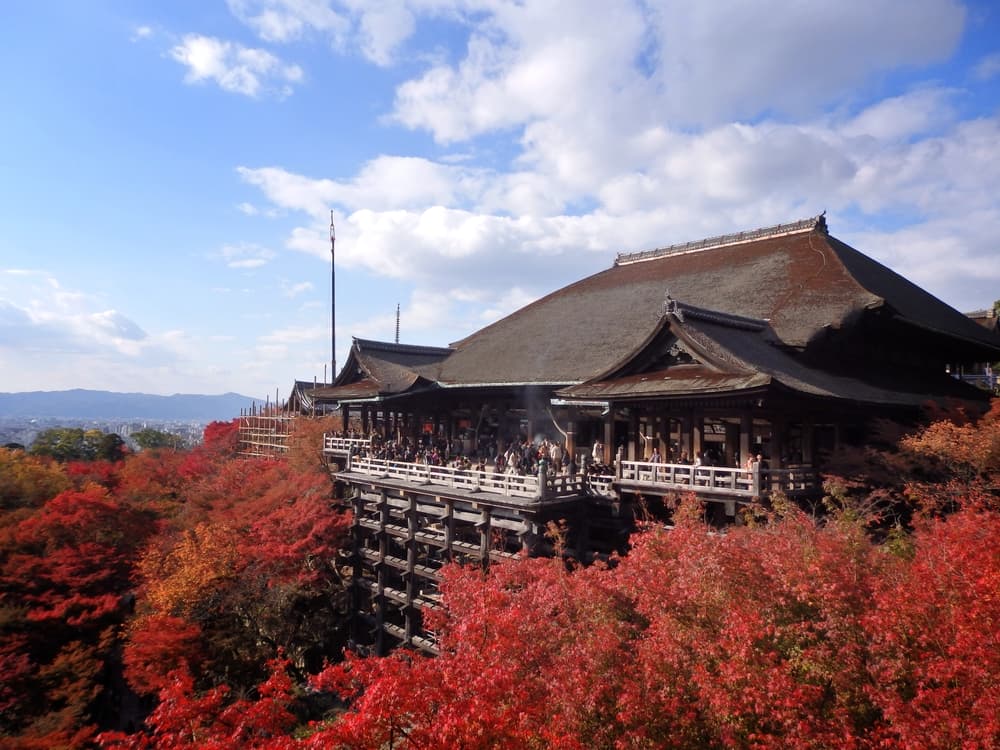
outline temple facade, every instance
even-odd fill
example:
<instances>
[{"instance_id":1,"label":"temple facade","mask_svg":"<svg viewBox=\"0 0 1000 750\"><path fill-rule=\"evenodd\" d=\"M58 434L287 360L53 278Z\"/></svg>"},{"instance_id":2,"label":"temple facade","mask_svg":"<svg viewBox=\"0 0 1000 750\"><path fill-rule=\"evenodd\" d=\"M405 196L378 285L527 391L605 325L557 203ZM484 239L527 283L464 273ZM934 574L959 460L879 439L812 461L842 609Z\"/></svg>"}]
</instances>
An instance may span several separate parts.
<instances>
[{"instance_id":1,"label":"temple facade","mask_svg":"<svg viewBox=\"0 0 1000 750\"><path fill-rule=\"evenodd\" d=\"M356 512L355 555L360 637L382 650L396 641L433 650L433 639L422 628L422 613L436 604L436 570L445 560L466 559L485 565L504 556L551 552L553 523L561 529L557 547L584 560L622 549L636 514L670 493L694 492L703 498L714 523L736 522L740 505L779 492L790 495L817 493L824 459L842 443L863 444L873 419L913 420L928 402L950 400L982 405L985 394L948 374L958 365L1000 360L1000 337L830 234L823 215L798 222L616 257L612 267L558 290L448 347L427 347L355 339L347 361L331 386L311 390L308 398L339 411L357 434L328 436L327 449L335 475ZM558 447L558 462L546 456L526 475L497 465L497 457L546 439ZM426 459L431 446L443 446L439 464ZM379 447L396 446L390 457Z\"/></svg>"}]
</instances>

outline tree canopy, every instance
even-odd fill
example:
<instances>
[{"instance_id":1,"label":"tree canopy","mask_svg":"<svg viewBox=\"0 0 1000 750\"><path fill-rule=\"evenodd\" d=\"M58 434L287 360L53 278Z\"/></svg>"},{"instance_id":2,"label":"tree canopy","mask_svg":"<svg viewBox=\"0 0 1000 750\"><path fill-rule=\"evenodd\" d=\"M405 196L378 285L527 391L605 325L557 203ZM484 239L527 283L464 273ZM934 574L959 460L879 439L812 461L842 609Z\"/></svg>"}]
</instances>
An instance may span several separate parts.
<instances>
[{"instance_id":1,"label":"tree canopy","mask_svg":"<svg viewBox=\"0 0 1000 750\"><path fill-rule=\"evenodd\" d=\"M30 748L470 748L992 748L1000 745L1000 545L1000 408L1000 401L982 418L942 412L920 429L839 459L840 476L829 476L826 501L812 509L779 502L747 514L744 525L720 531L706 526L696 498L682 499L672 529L650 524L637 529L628 554L588 567L557 558L524 558L482 568L445 567L442 608L427 614L442 653L434 659L402 649L385 657L344 656L348 591L344 555L350 517L331 503L330 477L317 459L315 437L296 439L287 461L246 461L235 457L234 425L216 423L196 450L143 451L116 461L58 461L52 456L0 449L0 745Z\"/></svg>"}]
</instances>

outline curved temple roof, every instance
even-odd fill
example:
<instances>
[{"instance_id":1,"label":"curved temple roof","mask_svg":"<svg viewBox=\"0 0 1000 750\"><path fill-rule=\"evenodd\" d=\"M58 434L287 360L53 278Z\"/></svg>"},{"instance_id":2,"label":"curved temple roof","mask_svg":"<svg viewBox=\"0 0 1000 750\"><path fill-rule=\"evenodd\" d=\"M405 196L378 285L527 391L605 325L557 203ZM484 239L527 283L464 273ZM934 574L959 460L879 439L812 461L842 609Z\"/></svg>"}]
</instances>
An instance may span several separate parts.
<instances>
[{"instance_id":1,"label":"curved temple roof","mask_svg":"<svg viewBox=\"0 0 1000 750\"><path fill-rule=\"evenodd\" d=\"M703 373L705 386L726 389L761 386L774 377L796 390L823 395L899 402L893 393L809 369L792 355L829 331L849 327L865 310L876 310L905 325L944 337L971 355L1000 359L1000 338L902 277L828 234L824 216L812 219L650 251L619 256L612 267L553 292L447 348L419 347L355 339L348 362L329 391L330 397L360 398L403 393L418 387L451 388L532 384L562 386L590 383L587 388L565 390L566 395L598 394L598 384L651 344L671 308L685 310L696 320L681 329L746 365L726 375Z\"/></svg>"},{"instance_id":2,"label":"curved temple roof","mask_svg":"<svg viewBox=\"0 0 1000 750\"><path fill-rule=\"evenodd\" d=\"M441 364L440 378L443 383L578 383L609 370L640 347L659 321L667 293L679 302L724 313L768 321L778 339L788 347L802 348L827 328L840 328L865 309L888 308L896 317L912 325L1000 353L1000 340L922 289L828 234L823 216L810 220L620 257L612 267L561 289L454 344L455 353Z\"/></svg>"}]
</instances>

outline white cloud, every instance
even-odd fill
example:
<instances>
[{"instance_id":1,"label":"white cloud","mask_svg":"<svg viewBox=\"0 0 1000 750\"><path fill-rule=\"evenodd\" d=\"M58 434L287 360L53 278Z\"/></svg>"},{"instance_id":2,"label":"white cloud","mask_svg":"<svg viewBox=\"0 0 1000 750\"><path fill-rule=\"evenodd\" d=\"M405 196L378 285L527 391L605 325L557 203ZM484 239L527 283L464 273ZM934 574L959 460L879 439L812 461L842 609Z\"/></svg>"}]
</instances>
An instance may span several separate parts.
<instances>
[{"instance_id":1,"label":"white cloud","mask_svg":"<svg viewBox=\"0 0 1000 750\"><path fill-rule=\"evenodd\" d=\"M315 288L313 283L308 281L296 283L293 284L282 279L281 284L282 291L284 295L290 298L294 298L303 293L311 291Z\"/></svg>"},{"instance_id":2,"label":"white cloud","mask_svg":"<svg viewBox=\"0 0 1000 750\"><path fill-rule=\"evenodd\" d=\"M859 210L871 216L885 210L914 215L914 221L929 231L938 217L988 211L1000 189L1000 119L952 122L953 113L925 115L946 92L919 92L882 103L842 121L829 118L799 125L765 122L755 125L725 125L699 133L670 131L623 133L619 150L580 173L578 186L568 191L560 175L548 176L544 170L496 174L421 163L418 172L440 178L412 189L399 186L399 171L366 165L351 182L315 180L279 169L242 171L241 175L286 210L305 213L310 219L291 231L287 246L327 261L329 257L328 213L329 205L360 206L371 196L372 208L349 209L345 220L338 219L337 264L415 283L423 291L521 287L523 300L610 264L614 254L800 218L829 208L835 233L842 237L854 227L837 223L838 214ZM559 200L546 216L541 199L524 200L539 212L495 213L514 204L520 182L528 193L589 199L593 205L578 214L565 213ZM970 265L990 263L990 240L997 224L986 221L965 240ZM858 248L903 267L899 260L877 243ZM571 152L586 147L567 132L562 144ZM937 292L947 297L959 284L953 273L948 288ZM551 159L565 158L553 137ZM471 200L475 210L453 206Z\"/></svg>"},{"instance_id":3,"label":"white cloud","mask_svg":"<svg viewBox=\"0 0 1000 750\"><path fill-rule=\"evenodd\" d=\"M483 171L442 164L422 158L410 157L380 156L367 163L352 180L344 182L327 179L315 179L291 173L279 167L250 168L241 166L237 170L243 180L261 189L270 201L281 208L303 211L318 218L328 216L331 205L379 210L409 207L419 207L434 203L449 204L466 204L475 200L483 188Z\"/></svg>"},{"instance_id":4,"label":"white cloud","mask_svg":"<svg viewBox=\"0 0 1000 750\"><path fill-rule=\"evenodd\" d=\"M433 159L383 154L369 159L353 176L335 179L306 176L278 166L239 168L239 174L275 208L301 218L290 231L285 246L329 263L328 211L337 210L337 264L414 284L408 317L429 332L444 319L485 322L539 295L610 264L615 254L802 218L828 208L834 233L905 272L917 268L906 253L934 268L934 258L947 253L959 259L946 274L934 274L935 291L950 300L969 279L973 268L989 263L997 225L991 202L1000 189L1000 119L959 120L961 91L928 83L882 98L875 96L885 74L940 62L956 47L964 21L964 8L953 0L916 0L903 18L890 0L845 7L820 2L708 3L583 3L568 14L563 3L421 0L406 6L417 21L430 13L468 24L468 44L457 60L440 54L422 73L398 86L391 118L407 127L427 130L439 143L471 142L467 153ZM515 152L506 165L478 166L475 158L496 143ZM922 234L870 230L886 210ZM981 221L949 237L948 216L977 215ZM351 331L392 330L384 314ZM351 1L343 12L347 23L357 24L363 3ZM405 25L386 50L397 50L409 31Z\"/></svg>"},{"instance_id":5,"label":"white cloud","mask_svg":"<svg viewBox=\"0 0 1000 750\"><path fill-rule=\"evenodd\" d=\"M990 80L1000 74L1000 52L996 52L988 55L982 58L977 64L974 69L974 74L981 80Z\"/></svg>"},{"instance_id":6,"label":"white cloud","mask_svg":"<svg viewBox=\"0 0 1000 750\"><path fill-rule=\"evenodd\" d=\"M237 209L242 213L248 216L253 216L258 215L259 211L256 206L248 202L243 202L237 205Z\"/></svg>"},{"instance_id":7,"label":"white cloud","mask_svg":"<svg viewBox=\"0 0 1000 750\"><path fill-rule=\"evenodd\" d=\"M335 49L343 51L352 46L371 62L384 67L394 61L398 47L412 35L416 27L416 19L406 0L345 0L342 9L335 10L330 0L227 0L231 12L242 22L251 28L266 42L289 43L313 34L325 37Z\"/></svg>"},{"instance_id":8,"label":"white cloud","mask_svg":"<svg viewBox=\"0 0 1000 750\"><path fill-rule=\"evenodd\" d=\"M343 16L332 9L329 0L227 0L230 10L236 17L256 31L265 41L276 42L288 42L299 38L308 31L317 31L328 35L334 39L338 39L348 31L349 23Z\"/></svg>"},{"instance_id":9,"label":"white cloud","mask_svg":"<svg viewBox=\"0 0 1000 750\"><path fill-rule=\"evenodd\" d=\"M224 90L253 97L266 93L271 93L286 96L292 92L291 84L299 83L304 76L300 66L287 64L271 53L262 49L248 48L235 43L197 34L188 34L183 37L182 43L172 48L169 53L171 58L188 67L185 82L197 83L209 80L214 81Z\"/></svg>"},{"instance_id":10,"label":"white cloud","mask_svg":"<svg viewBox=\"0 0 1000 750\"><path fill-rule=\"evenodd\" d=\"M366 58L379 65L385 66L393 62L395 51L400 44L411 36L415 29L415 18L403 2L391 0L364 0L354 3L356 10L360 11L358 22L362 52Z\"/></svg>"},{"instance_id":11,"label":"white cloud","mask_svg":"<svg viewBox=\"0 0 1000 750\"><path fill-rule=\"evenodd\" d=\"M580 2L569 15L561 3L482 3L462 5L478 19L463 59L456 64L441 62L398 88L394 117L408 127L428 129L441 143L459 141L484 133L546 121L590 127L591 117L620 118L647 125L666 120L682 125L712 126L733 119L748 119L773 111L803 116L847 97L884 71L943 60L959 42L965 11L956 0L914 0L902 16L894 0L874 0L863 5L835 5L817 0L792 4L779 0L749 4L736 0L702 3L673 0L652 5L633 2Z\"/></svg>"},{"instance_id":12,"label":"white cloud","mask_svg":"<svg viewBox=\"0 0 1000 750\"><path fill-rule=\"evenodd\" d=\"M141 25L134 28L131 38L131 41L135 42L152 36L153 30L149 25Z\"/></svg>"},{"instance_id":13,"label":"white cloud","mask_svg":"<svg viewBox=\"0 0 1000 750\"><path fill-rule=\"evenodd\" d=\"M224 261L228 267L236 269L254 269L265 265L276 256L273 250L251 243L240 243L236 244L229 244L222 247L218 254Z\"/></svg>"},{"instance_id":14,"label":"white cloud","mask_svg":"<svg viewBox=\"0 0 1000 750\"><path fill-rule=\"evenodd\" d=\"M843 134L849 136L866 136L881 141L905 139L935 131L950 124L954 120L955 112L951 104L955 91L937 88L929 88L882 100L863 111L840 129Z\"/></svg>"},{"instance_id":15,"label":"white cloud","mask_svg":"<svg viewBox=\"0 0 1000 750\"><path fill-rule=\"evenodd\" d=\"M38 354L102 354L135 357L151 346L150 337L141 327L120 311L101 307L98 301L85 293L64 288L56 278L43 272L11 270L7 274L22 277L16 290L0 287L0 348L11 354L18 352L32 352Z\"/></svg>"}]
</instances>

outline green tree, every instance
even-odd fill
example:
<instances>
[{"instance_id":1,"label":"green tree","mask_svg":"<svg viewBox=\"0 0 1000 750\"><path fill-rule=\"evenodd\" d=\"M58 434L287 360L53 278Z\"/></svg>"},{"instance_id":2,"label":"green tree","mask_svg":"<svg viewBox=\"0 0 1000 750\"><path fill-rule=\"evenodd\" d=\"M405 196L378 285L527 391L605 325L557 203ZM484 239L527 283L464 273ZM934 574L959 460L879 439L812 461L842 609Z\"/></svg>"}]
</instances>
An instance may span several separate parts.
<instances>
[{"instance_id":1,"label":"green tree","mask_svg":"<svg viewBox=\"0 0 1000 750\"><path fill-rule=\"evenodd\" d=\"M150 428L146 428L130 435L136 444L142 449L170 448L177 449L182 447L183 439L179 436L171 433Z\"/></svg>"},{"instance_id":2,"label":"green tree","mask_svg":"<svg viewBox=\"0 0 1000 750\"><path fill-rule=\"evenodd\" d=\"M98 454L105 434L98 429L85 430L81 428L59 427L49 429L40 433L32 445L30 453L34 455L47 456L61 462L76 460L93 460Z\"/></svg>"}]
</instances>

